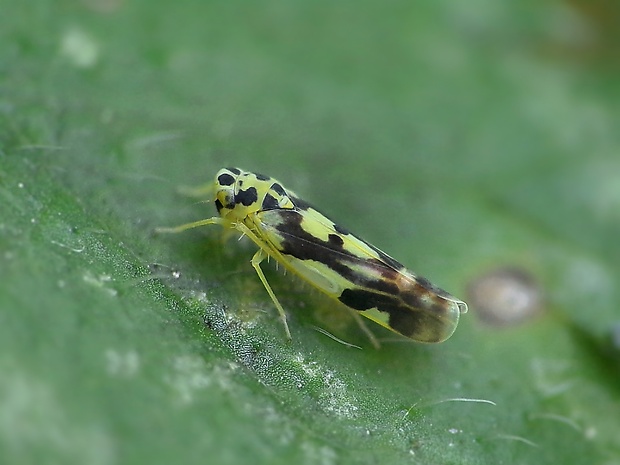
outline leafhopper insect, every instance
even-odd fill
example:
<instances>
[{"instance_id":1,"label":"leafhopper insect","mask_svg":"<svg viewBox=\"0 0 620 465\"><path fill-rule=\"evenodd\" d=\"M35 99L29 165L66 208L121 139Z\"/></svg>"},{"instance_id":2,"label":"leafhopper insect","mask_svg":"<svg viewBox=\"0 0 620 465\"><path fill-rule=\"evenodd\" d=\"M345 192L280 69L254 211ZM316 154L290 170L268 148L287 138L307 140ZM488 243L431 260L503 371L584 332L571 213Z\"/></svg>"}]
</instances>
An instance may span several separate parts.
<instances>
[{"instance_id":1,"label":"leafhopper insect","mask_svg":"<svg viewBox=\"0 0 620 465\"><path fill-rule=\"evenodd\" d=\"M160 228L159 231L178 232L205 225L218 224L238 231L252 240L259 248L250 261L282 318L287 337L291 338L284 310L268 282L260 266L264 258L271 257L320 291L358 313L395 332L419 342L434 343L445 341L456 329L460 314L467 312L467 305L422 277L415 274L391 257L332 221L273 178L235 168L224 168L217 173L214 184L215 204L219 216L196 221L173 228Z\"/></svg>"}]
</instances>

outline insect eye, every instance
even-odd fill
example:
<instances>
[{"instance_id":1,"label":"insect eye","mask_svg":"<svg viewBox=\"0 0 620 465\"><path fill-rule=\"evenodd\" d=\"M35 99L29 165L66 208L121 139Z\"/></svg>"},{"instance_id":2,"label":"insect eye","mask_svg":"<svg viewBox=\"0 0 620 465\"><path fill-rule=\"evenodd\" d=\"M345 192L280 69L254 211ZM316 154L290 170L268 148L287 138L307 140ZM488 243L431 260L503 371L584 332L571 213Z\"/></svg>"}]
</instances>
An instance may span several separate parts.
<instances>
[{"instance_id":1,"label":"insect eye","mask_svg":"<svg viewBox=\"0 0 620 465\"><path fill-rule=\"evenodd\" d=\"M228 189L220 189L216 195L216 200L220 202L220 203L224 208L231 209L235 207L234 194Z\"/></svg>"},{"instance_id":2,"label":"insect eye","mask_svg":"<svg viewBox=\"0 0 620 465\"><path fill-rule=\"evenodd\" d=\"M234 207L236 204L234 197L234 195L227 193L225 197L225 203L224 205L228 207L226 208L234 208Z\"/></svg>"}]
</instances>

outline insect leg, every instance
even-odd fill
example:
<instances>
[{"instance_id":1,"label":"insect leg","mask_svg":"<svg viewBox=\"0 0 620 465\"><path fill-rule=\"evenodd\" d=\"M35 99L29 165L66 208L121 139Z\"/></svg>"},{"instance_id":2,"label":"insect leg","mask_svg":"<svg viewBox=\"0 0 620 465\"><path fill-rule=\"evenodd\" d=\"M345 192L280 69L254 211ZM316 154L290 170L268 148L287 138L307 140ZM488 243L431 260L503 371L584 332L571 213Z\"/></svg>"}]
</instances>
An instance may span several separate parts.
<instances>
[{"instance_id":1,"label":"insect leg","mask_svg":"<svg viewBox=\"0 0 620 465\"><path fill-rule=\"evenodd\" d=\"M366 324L364 320L358 312L348 307L346 307L360 328L366 335L375 349L380 349L381 345L379 341Z\"/></svg>"},{"instance_id":2,"label":"insect leg","mask_svg":"<svg viewBox=\"0 0 620 465\"><path fill-rule=\"evenodd\" d=\"M213 183L208 183L208 184L196 187L181 186L176 190L182 195L194 198L210 198L214 196L215 187Z\"/></svg>"},{"instance_id":3,"label":"insect leg","mask_svg":"<svg viewBox=\"0 0 620 465\"><path fill-rule=\"evenodd\" d=\"M284 326L287 337L290 341L292 338L288 326L285 312L271 288L261 268L260 267L260 263L268 256L264 250L261 247L252 258L251 263L272 300L277 308Z\"/></svg>"},{"instance_id":4,"label":"insect leg","mask_svg":"<svg viewBox=\"0 0 620 465\"><path fill-rule=\"evenodd\" d=\"M190 229L197 227L213 224L218 224L223 225L227 224L222 218L218 217L213 217L211 218L205 219L194 222L188 223L175 227L159 227L154 230L158 233L178 233Z\"/></svg>"}]
</instances>

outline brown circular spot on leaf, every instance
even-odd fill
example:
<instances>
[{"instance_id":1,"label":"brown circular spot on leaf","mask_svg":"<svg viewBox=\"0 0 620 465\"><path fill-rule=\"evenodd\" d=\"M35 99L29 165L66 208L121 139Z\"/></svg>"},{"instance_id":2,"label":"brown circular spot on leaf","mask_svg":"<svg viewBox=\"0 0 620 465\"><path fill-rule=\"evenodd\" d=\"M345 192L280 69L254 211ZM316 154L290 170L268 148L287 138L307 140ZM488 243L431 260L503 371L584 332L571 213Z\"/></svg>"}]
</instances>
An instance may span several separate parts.
<instances>
[{"instance_id":1,"label":"brown circular spot on leaf","mask_svg":"<svg viewBox=\"0 0 620 465\"><path fill-rule=\"evenodd\" d=\"M488 324L498 326L506 326L517 325L539 313L541 306L541 292L533 277L524 270L513 268L500 268L491 271L479 277L471 283L468 289L469 303L479 318Z\"/></svg>"}]
</instances>

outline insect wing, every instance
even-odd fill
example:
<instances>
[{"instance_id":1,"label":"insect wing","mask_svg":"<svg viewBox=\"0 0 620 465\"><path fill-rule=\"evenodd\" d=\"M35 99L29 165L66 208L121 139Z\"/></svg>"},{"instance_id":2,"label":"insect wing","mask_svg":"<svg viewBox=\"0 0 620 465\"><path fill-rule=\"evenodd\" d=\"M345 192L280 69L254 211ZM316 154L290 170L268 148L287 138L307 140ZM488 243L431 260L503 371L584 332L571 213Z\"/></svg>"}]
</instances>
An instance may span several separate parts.
<instances>
[{"instance_id":1,"label":"insect wing","mask_svg":"<svg viewBox=\"0 0 620 465\"><path fill-rule=\"evenodd\" d=\"M325 293L387 328L421 342L440 342L448 338L456 328L460 313L466 310L465 304L421 277L416 276L383 252L339 227L313 208L307 206L303 208L267 210L257 213L254 222L262 237L280 255L275 257L287 267Z\"/></svg>"}]
</instances>

